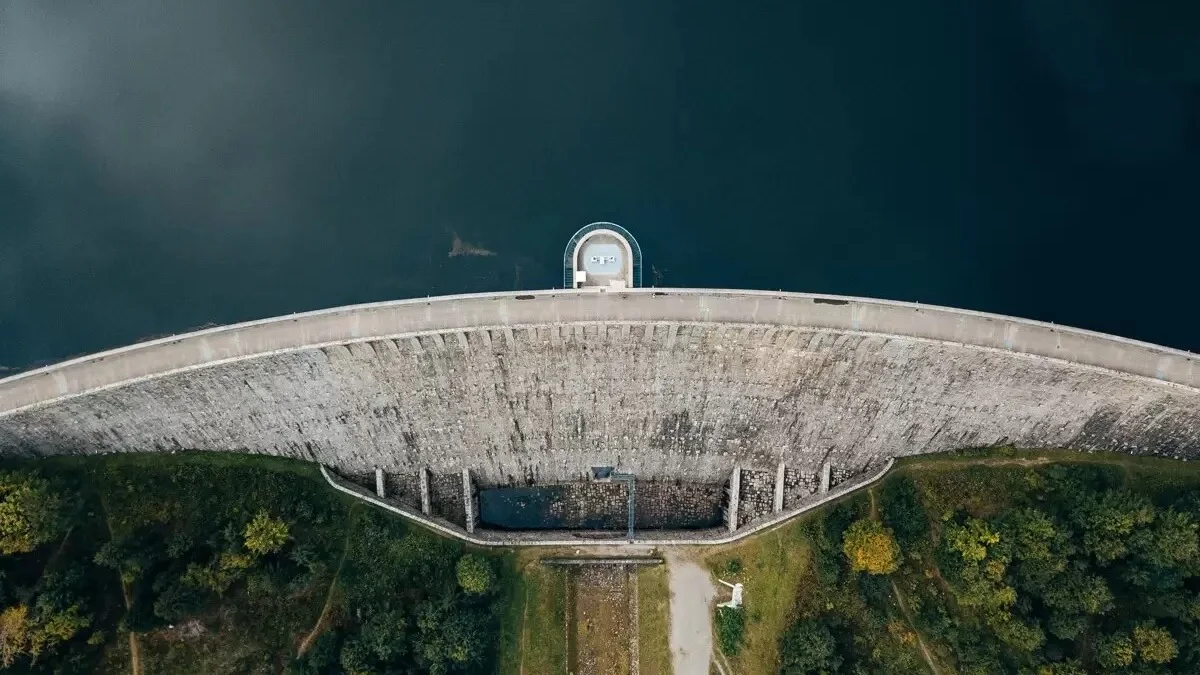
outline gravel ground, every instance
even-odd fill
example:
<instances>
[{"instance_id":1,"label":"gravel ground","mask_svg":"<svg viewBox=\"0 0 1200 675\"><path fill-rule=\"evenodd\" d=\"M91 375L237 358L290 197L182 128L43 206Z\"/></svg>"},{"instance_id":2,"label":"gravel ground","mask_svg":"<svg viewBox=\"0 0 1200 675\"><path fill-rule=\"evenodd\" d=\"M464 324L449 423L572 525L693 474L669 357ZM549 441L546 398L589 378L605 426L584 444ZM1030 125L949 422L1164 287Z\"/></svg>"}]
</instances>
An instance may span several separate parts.
<instances>
[{"instance_id":1,"label":"gravel ground","mask_svg":"<svg viewBox=\"0 0 1200 675\"><path fill-rule=\"evenodd\" d=\"M693 561L668 553L666 557L668 568L668 580L671 597L670 604L670 636L672 659L675 675L708 675L713 645L710 619L712 602L716 596L716 590L708 571Z\"/></svg>"}]
</instances>

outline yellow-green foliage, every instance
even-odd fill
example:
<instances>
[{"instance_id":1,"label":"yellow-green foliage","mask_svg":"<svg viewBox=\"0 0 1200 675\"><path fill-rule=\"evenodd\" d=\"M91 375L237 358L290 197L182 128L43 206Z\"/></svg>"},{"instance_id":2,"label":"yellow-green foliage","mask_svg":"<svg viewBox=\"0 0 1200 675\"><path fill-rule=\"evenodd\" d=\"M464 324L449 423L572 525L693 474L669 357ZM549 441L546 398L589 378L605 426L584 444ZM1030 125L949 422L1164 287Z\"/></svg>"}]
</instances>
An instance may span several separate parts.
<instances>
[{"instance_id":1,"label":"yellow-green foliage","mask_svg":"<svg viewBox=\"0 0 1200 675\"><path fill-rule=\"evenodd\" d=\"M468 593L481 595L490 591L496 580L495 572L488 560L480 556L472 554L466 554L459 559L456 565L456 573L459 586Z\"/></svg>"},{"instance_id":2,"label":"yellow-green foliage","mask_svg":"<svg viewBox=\"0 0 1200 675\"><path fill-rule=\"evenodd\" d=\"M51 540L63 531L64 525L62 516L63 500L50 486L49 482L38 477L3 471L0 475L0 553L7 555L30 552L38 546Z\"/></svg>"},{"instance_id":3,"label":"yellow-green foliage","mask_svg":"<svg viewBox=\"0 0 1200 675\"><path fill-rule=\"evenodd\" d=\"M870 519L862 519L853 523L844 534L843 550L854 571L862 571L876 575L893 573L899 568L900 549L891 530L885 527L877 521Z\"/></svg>"},{"instance_id":4,"label":"yellow-green foliage","mask_svg":"<svg viewBox=\"0 0 1200 675\"><path fill-rule=\"evenodd\" d=\"M1163 628L1157 626L1152 622L1145 622L1133 628L1133 642L1141 659L1149 663L1161 664L1170 662L1176 657L1178 650L1175 640L1169 632Z\"/></svg>"},{"instance_id":5,"label":"yellow-green foliage","mask_svg":"<svg viewBox=\"0 0 1200 675\"><path fill-rule=\"evenodd\" d=\"M60 643L70 640L78 631L90 625L90 619L82 615L77 605L72 605L61 611L53 612L45 612L39 617L32 616L27 605L21 604L6 608L0 615L0 666L7 668L20 656L27 655L35 659L49 649Z\"/></svg>"},{"instance_id":6,"label":"yellow-green foliage","mask_svg":"<svg viewBox=\"0 0 1200 675\"><path fill-rule=\"evenodd\" d=\"M244 543L247 550L256 555L264 555L281 550L290 537L288 525L281 519L271 517L266 511L260 511L246 527L244 534Z\"/></svg>"},{"instance_id":7,"label":"yellow-green foliage","mask_svg":"<svg viewBox=\"0 0 1200 675\"><path fill-rule=\"evenodd\" d=\"M1123 668L1132 664L1135 657L1135 650L1132 639L1128 635L1118 634L1102 637L1098 642L1096 648L1096 659L1101 666L1107 669Z\"/></svg>"},{"instance_id":8,"label":"yellow-green foliage","mask_svg":"<svg viewBox=\"0 0 1200 675\"><path fill-rule=\"evenodd\" d=\"M245 554L233 552L222 552L207 565L190 564L182 578L184 582L196 586L209 589L219 594L223 594L254 564L254 557Z\"/></svg>"}]
</instances>

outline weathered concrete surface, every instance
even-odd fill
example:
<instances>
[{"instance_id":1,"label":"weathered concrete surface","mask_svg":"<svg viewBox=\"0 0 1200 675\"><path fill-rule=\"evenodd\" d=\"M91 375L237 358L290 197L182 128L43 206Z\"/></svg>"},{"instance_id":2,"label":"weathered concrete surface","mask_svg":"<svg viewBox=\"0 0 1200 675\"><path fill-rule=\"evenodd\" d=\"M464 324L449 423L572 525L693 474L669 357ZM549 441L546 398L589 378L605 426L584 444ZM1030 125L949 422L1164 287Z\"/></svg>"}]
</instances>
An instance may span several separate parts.
<instances>
[{"instance_id":1,"label":"weathered concrete surface","mask_svg":"<svg viewBox=\"0 0 1200 675\"><path fill-rule=\"evenodd\" d=\"M668 552L666 556L668 569L668 581L670 593L670 641L674 674L679 675L708 675L710 660L713 650L711 626L712 603L717 593L709 572L695 562L677 553Z\"/></svg>"},{"instance_id":2,"label":"weathered concrete surface","mask_svg":"<svg viewBox=\"0 0 1200 675\"><path fill-rule=\"evenodd\" d=\"M852 472L896 456L991 444L1119 451L1189 458L1200 455L1200 368L1194 355L1129 340L1019 319L903 303L778 293L640 289L617 293L563 291L446 297L359 306L273 319L167 338L43 368L0 381L0 452L27 455L180 449L243 450L319 461L347 472L386 472L453 474L469 467L479 485L566 481L584 476L592 465L609 465L646 479L724 480L733 466L772 472L781 461L799 471L817 473L826 462Z\"/></svg>"}]
</instances>

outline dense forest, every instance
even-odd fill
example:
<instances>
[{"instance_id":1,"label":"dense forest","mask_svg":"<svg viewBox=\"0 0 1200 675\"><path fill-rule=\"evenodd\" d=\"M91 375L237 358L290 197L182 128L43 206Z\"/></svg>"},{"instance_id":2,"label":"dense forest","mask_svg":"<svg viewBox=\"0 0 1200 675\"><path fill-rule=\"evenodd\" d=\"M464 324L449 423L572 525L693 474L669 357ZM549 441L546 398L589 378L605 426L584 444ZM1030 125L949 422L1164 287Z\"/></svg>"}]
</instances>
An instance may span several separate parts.
<instances>
[{"instance_id":1,"label":"dense forest","mask_svg":"<svg viewBox=\"0 0 1200 675\"><path fill-rule=\"evenodd\" d=\"M522 622L517 556L468 550L330 490L311 465L275 459L216 454L53 459L0 465L0 673L141 673L438 674L496 672L499 654L521 650L511 628ZM1200 672L1200 467L1182 463L1114 456L991 451L906 460L884 481L770 532L703 554L718 578L746 582L745 609L713 613L716 644L736 673L881 675L895 673L1057 675L1088 673L1146 675Z\"/></svg>"},{"instance_id":2,"label":"dense forest","mask_svg":"<svg viewBox=\"0 0 1200 675\"><path fill-rule=\"evenodd\" d=\"M459 544L428 534L331 491L309 464L206 453L173 457L122 456L9 465L0 471L0 669L13 672L72 673L145 673L435 674L491 672L496 655L499 625L506 598L501 589L513 576L508 560L464 551Z\"/></svg>"},{"instance_id":3,"label":"dense forest","mask_svg":"<svg viewBox=\"0 0 1200 675\"><path fill-rule=\"evenodd\" d=\"M1200 672L1200 498L1194 471L1182 472L1184 465L1159 462L1154 471L1140 470L1135 460L1069 464L1046 464L1002 457L975 464L931 461L905 466L879 486L828 509L798 526L798 539L810 547L809 566L799 586L791 622L778 640L779 670L787 675L814 673L1015 673L1033 675L1072 675L1095 672L1140 675Z\"/></svg>"}]
</instances>

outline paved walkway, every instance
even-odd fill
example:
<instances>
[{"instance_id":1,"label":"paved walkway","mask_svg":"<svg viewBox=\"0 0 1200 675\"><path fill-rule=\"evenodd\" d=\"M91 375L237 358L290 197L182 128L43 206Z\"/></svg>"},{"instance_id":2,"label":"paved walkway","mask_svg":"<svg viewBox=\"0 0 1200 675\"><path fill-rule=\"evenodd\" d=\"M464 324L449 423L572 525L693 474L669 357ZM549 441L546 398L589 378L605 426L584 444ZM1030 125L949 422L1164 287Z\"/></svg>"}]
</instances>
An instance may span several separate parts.
<instances>
[{"instance_id":1,"label":"paved walkway","mask_svg":"<svg viewBox=\"0 0 1200 675\"><path fill-rule=\"evenodd\" d=\"M716 596L716 591L708 571L694 562L674 554L666 553L670 594L670 643L674 675L708 675L713 645L710 616L712 603Z\"/></svg>"}]
</instances>

